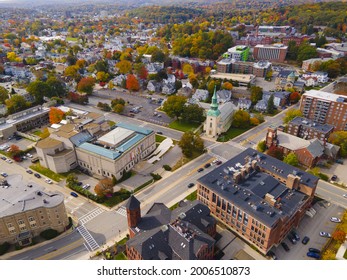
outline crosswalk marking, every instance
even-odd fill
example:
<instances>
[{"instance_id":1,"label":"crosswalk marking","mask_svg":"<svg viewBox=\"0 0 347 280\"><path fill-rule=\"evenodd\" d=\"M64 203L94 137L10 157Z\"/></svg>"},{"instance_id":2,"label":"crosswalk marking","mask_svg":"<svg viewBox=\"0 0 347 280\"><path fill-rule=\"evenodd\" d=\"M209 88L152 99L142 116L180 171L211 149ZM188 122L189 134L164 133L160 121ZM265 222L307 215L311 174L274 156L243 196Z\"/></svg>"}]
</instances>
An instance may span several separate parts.
<instances>
[{"instance_id":1,"label":"crosswalk marking","mask_svg":"<svg viewBox=\"0 0 347 280\"><path fill-rule=\"evenodd\" d=\"M90 221L100 214L104 212L105 211L101 208L98 207L92 210L88 213L79 218L79 223L80 221L81 225L83 225L88 222Z\"/></svg>"},{"instance_id":2,"label":"crosswalk marking","mask_svg":"<svg viewBox=\"0 0 347 280\"><path fill-rule=\"evenodd\" d=\"M88 246L87 249L90 251L93 251L101 247L98 244L89 232L84 226L85 225L82 225L76 228L86 242ZM88 247L91 249L91 250L88 249Z\"/></svg>"},{"instance_id":3,"label":"crosswalk marking","mask_svg":"<svg viewBox=\"0 0 347 280\"><path fill-rule=\"evenodd\" d=\"M123 206L122 206L115 211L116 212L121 215L125 217L126 217L127 213L126 215L126 208Z\"/></svg>"}]
</instances>

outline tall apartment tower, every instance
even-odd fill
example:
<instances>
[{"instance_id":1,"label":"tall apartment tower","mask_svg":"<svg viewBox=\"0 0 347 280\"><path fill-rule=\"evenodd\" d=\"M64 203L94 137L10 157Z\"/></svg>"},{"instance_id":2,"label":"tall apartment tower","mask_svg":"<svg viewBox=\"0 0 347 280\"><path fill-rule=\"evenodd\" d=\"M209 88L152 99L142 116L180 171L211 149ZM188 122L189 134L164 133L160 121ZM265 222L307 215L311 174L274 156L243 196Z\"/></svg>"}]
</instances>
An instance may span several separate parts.
<instances>
[{"instance_id":1,"label":"tall apartment tower","mask_svg":"<svg viewBox=\"0 0 347 280\"><path fill-rule=\"evenodd\" d=\"M300 109L304 117L318 124L329 124L334 126L336 130L347 130L347 96L339 95L331 93L315 90L311 90L303 94L300 105Z\"/></svg>"}]
</instances>

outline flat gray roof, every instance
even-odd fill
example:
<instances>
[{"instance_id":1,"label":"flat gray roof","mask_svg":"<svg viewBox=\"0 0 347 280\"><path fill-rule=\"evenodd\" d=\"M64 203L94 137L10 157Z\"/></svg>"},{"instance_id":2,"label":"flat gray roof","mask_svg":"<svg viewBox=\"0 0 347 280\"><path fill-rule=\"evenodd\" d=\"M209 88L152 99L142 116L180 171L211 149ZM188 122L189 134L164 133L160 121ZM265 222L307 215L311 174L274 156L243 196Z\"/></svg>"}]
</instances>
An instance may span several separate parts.
<instances>
[{"instance_id":1,"label":"flat gray roof","mask_svg":"<svg viewBox=\"0 0 347 280\"><path fill-rule=\"evenodd\" d=\"M7 182L9 183L9 187L0 186L0 218L13 215L42 207L49 208L55 207L60 204L64 201L64 194L57 192L48 192L41 186L34 182L27 182L22 180L22 176L17 174L13 174L6 177ZM29 184L32 187L28 187Z\"/></svg>"},{"instance_id":2,"label":"flat gray roof","mask_svg":"<svg viewBox=\"0 0 347 280\"><path fill-rule=\"evenodd\" d=\"M283 162L264 154L260 153L253 149L249 148L197 180L198 182L209 188L229 202L271 228L276 223L278 219L285 217L289 217L295 213L308 198L306 194L296 190L291 190L270 175L266 173L254 170L243 180L236 184L233 179L233 173L237 171L250 160L257 160L259 166L274 173L286 178L290 174L295 174L301 178L299 182L313 189L318 182L318 178L297 168L288 165ZM277 208L270 205L264 199L266 194L272 195L276 200L280 197L281 206Z\"/></svg>"}]
</instances>

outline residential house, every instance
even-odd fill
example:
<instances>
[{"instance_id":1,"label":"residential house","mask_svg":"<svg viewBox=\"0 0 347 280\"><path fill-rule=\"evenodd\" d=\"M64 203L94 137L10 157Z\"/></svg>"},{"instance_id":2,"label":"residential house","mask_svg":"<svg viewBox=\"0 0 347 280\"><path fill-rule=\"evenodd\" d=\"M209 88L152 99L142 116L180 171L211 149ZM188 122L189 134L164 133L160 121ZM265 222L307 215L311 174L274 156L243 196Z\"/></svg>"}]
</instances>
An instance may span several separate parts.
<instances>
[{"instance_id":1,"label":"residential house","mask_svg":"<svg viewBox=\"0 0 347 280\"><path fill-rule=\"evenodd\" d=\"M157 80L150 80L147 85L147 90L151 92L160 93L162 88L162 87L161 83L156 81Z\"/></svg>"},{"instance_id":2,"label":"residential house","mask_svg":"<svg viewBox=\"0 0 347 280\"><path fill-rule=\"evenodd\" d=\"M238 101L238 108L242 110L249 110L251 108L251 104L252 104L251 100L246 98L240 98Z\"/></svg>"},{"instance_id":3,"label":"residential house","mask_svg":"<svg viewBox=\"0 0 347 280\"><path fill-rule=\"evenodd\" d=\"M208 99L209 95L209 92L207 90L197 89L193 95L192 96L189 102L194 104L194 103Z\"/></svg>"},{"instance_id":4,"label":"residential house","mask_svg":"<svg viewBox=\"0 0 347 280\"><path fill-rule=\"evenodd\" d=\"M216 92L217 96L217 102L220 104L228 102L231 100L232 94L230 90L221 89L223 90L219 90Z\"/></svg>"}]
</instances>

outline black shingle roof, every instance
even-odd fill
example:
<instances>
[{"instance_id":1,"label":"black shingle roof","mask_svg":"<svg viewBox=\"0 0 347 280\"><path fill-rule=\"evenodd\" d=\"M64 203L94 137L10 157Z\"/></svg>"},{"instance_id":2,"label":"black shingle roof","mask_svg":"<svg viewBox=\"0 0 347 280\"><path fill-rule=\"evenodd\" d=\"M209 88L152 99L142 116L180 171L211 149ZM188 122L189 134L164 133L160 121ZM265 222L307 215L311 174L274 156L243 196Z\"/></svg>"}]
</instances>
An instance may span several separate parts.
<instances>
[{"instance_id":1,"label":"black shingle roof","mask_svg":"<svg viewBox=\"0 0 347 280\"><path fill-rule=\"evenodd\" d=\"M127 209L132 210L139 209L140 207L140 202L135 198L136 197L132 195L128 200L125 206L126 208Z\"/></svg>"}]
</instances>

